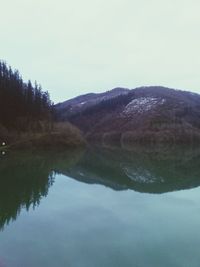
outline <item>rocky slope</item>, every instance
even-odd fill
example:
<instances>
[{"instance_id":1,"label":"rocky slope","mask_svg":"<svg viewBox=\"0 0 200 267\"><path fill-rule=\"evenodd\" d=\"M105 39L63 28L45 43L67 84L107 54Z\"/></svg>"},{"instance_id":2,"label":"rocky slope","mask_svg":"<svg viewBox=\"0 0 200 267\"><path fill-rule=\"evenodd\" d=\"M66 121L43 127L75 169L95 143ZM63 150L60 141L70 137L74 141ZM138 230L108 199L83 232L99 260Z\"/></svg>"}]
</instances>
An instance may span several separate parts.
<instances>
[{"instance_id":1,"label":"rocky slope","mask_svg":"<svg viewBox=\"0 0 200 267\"><path fill-rule=\"evenodd\" d=\"M119 88L109 91L103 94L96 95L90 94L73 99L56 106L57 114L58 118L62 120L68 120L80 128L90 140L97 140L103 142L125 143L130 142L142 142L140 143L151 142L179 142L183 143L200 141L200 95L194 93L155 86L157 87L143 87L130 90Z\"/></svg>"}]
</instances>

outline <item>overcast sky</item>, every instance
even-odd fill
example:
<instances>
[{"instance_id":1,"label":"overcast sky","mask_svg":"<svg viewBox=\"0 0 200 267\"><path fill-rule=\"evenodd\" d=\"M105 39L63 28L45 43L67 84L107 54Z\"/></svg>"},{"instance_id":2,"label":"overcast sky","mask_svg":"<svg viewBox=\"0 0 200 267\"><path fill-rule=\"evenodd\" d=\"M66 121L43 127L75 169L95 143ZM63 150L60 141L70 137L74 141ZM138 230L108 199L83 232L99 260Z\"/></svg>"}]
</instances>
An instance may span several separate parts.
<instances>
[{"instance_id":1,"label":"overcast sky","mask_svg":"<svg viewBox=\"0 0 200 267\"><path fill-rule=\"evenodd\" d=\"M162 85L170 87L200 92L200 0L194 0L70 0L0 0L0 58L7 61L9 65L17 68L25 79L37 80L45 90L49 91L52 99L55 103L84 93L105 91L119 86L132 88L145 85Z\"/></svg>"}]
</instances>

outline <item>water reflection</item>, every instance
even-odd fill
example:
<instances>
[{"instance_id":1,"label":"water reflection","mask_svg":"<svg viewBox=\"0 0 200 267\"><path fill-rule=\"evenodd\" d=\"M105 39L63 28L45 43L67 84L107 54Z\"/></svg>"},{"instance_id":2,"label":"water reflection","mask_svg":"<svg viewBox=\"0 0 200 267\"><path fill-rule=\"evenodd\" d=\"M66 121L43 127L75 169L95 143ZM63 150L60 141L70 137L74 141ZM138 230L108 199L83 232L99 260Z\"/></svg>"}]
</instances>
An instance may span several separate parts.
<instances>
[{"instance_id":1,"label":"water reflection","mask_svg":"<svg viewBox=\"0 0 200 267\"><path fill-rule=\"evenodd\" d=\"M22 208L26 208L28 211L30 207L35 208L43 197L47 196L49 188L53 184L55 176L55 171L59 172L59 169L62 169L63 165L67 168L72 166L77 161L80 154L78 151L72 151L63 153L55 152L49 153L43 153L45 152L35 153L25 152L11 153L6 156L0 158L0 229L4 229L2 228L11 221L16 219Z\"/></svg>"},{"instance_id":2,"label":"water reflection","mask_svg":"<svg viewBox=\"0 0 200 267\"><path fill-rule=\"evenodd\" d=\"M94 184L100 184L111 188L115 190L122 190L131 189L139 192L154 193L160 193L196 187L200 185L200 149L182 147L170 149L162 148L163 149L139 148L132 148L131 150L116 148L93 148L83 151L78 151L56 152L46 153L42 152L38 153L22 152L8 154L0 157L0 230L11 221L16 219L23 207L29 210L30 207L35 207L40 204L41 199L48 194L49 187L53 184L56 172L85 183Z\"/></svg>"},{"instance_id":3,"label":"water reflection","mask_svg":"<svg viewBox=\"0 0 200 267\"><path fill-rule=\"evenodd\" d=\"M154 193L160 193L196 187L200 185L200 148L189 147L164 148L165 147L159 148L135 147L130 150L126 150L118 148L112 148L96 149L92 148L86 152L82 158L74 168L72 168L67 172L63 172L67 175L81 181L88 183L98 183L112 188L115 190L119 190L132 189L139 192Z\"/></svg>"}]
</instances>

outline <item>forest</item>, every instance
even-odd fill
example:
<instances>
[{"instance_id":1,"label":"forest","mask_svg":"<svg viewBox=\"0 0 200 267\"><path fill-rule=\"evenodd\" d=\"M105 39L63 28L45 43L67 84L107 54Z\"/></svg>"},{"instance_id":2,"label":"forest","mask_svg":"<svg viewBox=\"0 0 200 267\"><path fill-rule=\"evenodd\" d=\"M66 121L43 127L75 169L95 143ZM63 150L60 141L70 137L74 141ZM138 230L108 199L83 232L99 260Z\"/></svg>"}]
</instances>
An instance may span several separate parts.
<instances>
[{"instance_id":1,"label":"forest","mask_svg":"<svg viewBox=\"0 0 200 267\"><path fill-rule=\"evenodd\" d=\"M0 61L0 123L1 127L5 127L7 129L23 130L27 130L34 121L48 121L51 119L52 107L52 103L50 99L48 91L42 91L42 87L35 82L33 86L32 81L24 82L18 70L14 70L3 61Z\"/></svg>"},{"instance_id":2,"label":"forest","mask_svg":"<svg viewBox=\"0 0 200 267\"><path fill-rule=\"evenodd\" d=\"M78 129L68 123L56 123L54 120L54 111L53 104L47 91L43 91L41 86L36 81L33 85L30 79L28 82L24 82L18 70L14 70L3 61L0 61L0 152L6 149L27 149L42 148L46 149L55 148L62 148L82 145L84 141Z\"/></svg>"}]
</instances>

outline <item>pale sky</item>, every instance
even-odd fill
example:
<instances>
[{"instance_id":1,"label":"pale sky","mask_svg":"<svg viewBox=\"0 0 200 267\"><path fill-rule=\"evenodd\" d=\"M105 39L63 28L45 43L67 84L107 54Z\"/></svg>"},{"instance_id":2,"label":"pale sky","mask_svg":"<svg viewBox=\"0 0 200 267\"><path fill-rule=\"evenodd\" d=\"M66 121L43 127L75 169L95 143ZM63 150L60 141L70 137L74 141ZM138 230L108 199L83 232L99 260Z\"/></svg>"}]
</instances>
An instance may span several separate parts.
<instances>
[{"instance_id":1,"label":"pale sky","mask_svg":"<svg viewBox=\"0 0 200 267\"><path fill-rule=\"evenodd\" d=\"M37 80L42 85L43 89L49 91L52 99L56 103L84 93L105 91L118 86L132 88L145 85L161 85L175 88L200 92L200 0L194 0L82 0L5 0L0 0L0 58L7 61L9 65L19 70L25 80L29 79L33 81Z\"/></svg>"}]
</instances>

